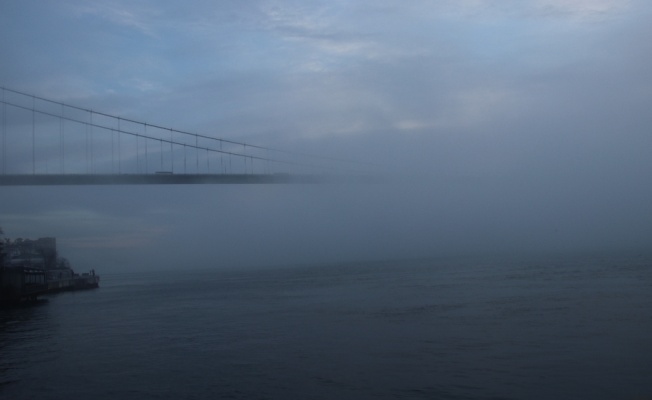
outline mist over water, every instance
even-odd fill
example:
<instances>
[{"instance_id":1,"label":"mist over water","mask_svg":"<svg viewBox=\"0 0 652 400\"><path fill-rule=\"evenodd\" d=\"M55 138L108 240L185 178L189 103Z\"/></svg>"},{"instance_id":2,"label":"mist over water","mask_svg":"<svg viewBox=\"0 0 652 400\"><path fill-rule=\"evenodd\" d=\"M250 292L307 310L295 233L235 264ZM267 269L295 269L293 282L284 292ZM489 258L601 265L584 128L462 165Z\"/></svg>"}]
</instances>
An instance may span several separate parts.
<instances>
[{"instance_id":1,"label":"mist over water","mask_svg":"<svg viewBox=\"0 0 652 400\"><path fill-rule=\"evenodd\" d=\"M375 184L275 185L90 186L72 187L15 187L4 190L2 227L8 237L56 236L60 253L81 270L92 269L104 272L150 269L181 269L185 266L212 265L216 268L246 267L431 257L506 256L590 253L635 255L648 253L650 215L636 198L625 199L616 207L612 197L599 195L563 196L550 192L543 186L534 190L526 185L517 191L488 181L435 185L430 181L393 181Z\"/></svg>"},{"instance_id":2,"label":"mist over water","mask_svg":"<svg viewBox=\"0 0 652 400\"><path fill-rule=\"evenodd\" d=\"M530 261L452 261L432 260L334 264L306 267L283 267L241 271L210 268L179 271L105 273L100 290L51 296L43 305L3 312L0 322L0 345L2 349L0 393L12 399L105 398L161 399L186 398L238 398L247 399L324 398L370 399L374 398L509 399L643 398L652 394L649 331L652 327L648 312L652 301L652 265L649 259L613 259L577 258Z\"/></svg>"}]
</instances>

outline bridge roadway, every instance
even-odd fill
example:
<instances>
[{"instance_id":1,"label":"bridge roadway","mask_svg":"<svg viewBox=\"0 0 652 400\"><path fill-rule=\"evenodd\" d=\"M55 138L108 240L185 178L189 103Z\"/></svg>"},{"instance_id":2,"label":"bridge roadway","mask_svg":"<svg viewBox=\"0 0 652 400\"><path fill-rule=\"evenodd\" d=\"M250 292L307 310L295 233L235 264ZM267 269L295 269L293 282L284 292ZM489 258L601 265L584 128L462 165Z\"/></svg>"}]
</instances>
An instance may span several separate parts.
<instances>
[{"instance_id":1,"label":"bridge roadway","mask_svg":"<svg viewBox=\"0 0 652 400\"><path fill-rule=\"evenodd\" d=\"M12 175L0 175L0 186L32 186L55 185L132 185L155 184L241 184L318 183L322 180L313 176L303 176L284 174L36 174L32 175L26 174L14 174Z\"/></svg>"},{"instance_id":2,"label":"bridge roadway","mask_svg":"<svg viewBox=\"0 0 652 400\"><path fill-rule=\"evenodd\" d=\"M376 181L373 177L351 176L301 175L285 174L32 174L0 175L0 186L37 186L60 185L132 185L155 184L159 185L166 184L308 184L331 183L358 183Z\"/></svg>"}]
</instances>

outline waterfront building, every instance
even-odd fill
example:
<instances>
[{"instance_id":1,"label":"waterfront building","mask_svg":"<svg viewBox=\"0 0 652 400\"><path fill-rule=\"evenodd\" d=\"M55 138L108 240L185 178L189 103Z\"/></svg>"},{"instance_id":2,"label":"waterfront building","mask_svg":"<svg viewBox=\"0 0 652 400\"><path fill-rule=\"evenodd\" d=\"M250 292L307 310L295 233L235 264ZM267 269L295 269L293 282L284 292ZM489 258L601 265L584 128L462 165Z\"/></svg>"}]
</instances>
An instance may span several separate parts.
<instances>
[{"instance_id":1,"label":"waterfront building","mask_svg":"<svg viewBox=\"0 0 652 400\"><path fill-rule=\"evenodd\" d=\"M58 257L56 246L56 238L48 237L34 240L19 238L15 240L3 239L0 251L0 304L13 303L35 299L38 295L60 291L93 288L99 286L99 276L95 275L94 270L89 274L80 275L75 273L66 259Z\"/></svg>"}]
</instances>

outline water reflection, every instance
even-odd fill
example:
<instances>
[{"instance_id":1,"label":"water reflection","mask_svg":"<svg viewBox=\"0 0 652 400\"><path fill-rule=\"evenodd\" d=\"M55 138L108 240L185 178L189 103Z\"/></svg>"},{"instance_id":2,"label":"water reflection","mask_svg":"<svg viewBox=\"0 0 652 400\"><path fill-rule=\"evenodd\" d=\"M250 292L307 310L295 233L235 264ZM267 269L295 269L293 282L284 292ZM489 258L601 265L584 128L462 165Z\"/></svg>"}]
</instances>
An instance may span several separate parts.
<instances>
[{"instance_id":1,"label":"water reflection","mask_svg":"<svg viewBox=\"0 0 652 400\"><path fill-rule=\"evenodd\" d=\"M48 300L40 300L36 302L15 307L2 309L0 311L0 394L3 387L18 382L22 379L21 369L32 368L43 360L49 358L54 350L53 341L56 326L51 319Z\"/></svg>"}]
</instances>

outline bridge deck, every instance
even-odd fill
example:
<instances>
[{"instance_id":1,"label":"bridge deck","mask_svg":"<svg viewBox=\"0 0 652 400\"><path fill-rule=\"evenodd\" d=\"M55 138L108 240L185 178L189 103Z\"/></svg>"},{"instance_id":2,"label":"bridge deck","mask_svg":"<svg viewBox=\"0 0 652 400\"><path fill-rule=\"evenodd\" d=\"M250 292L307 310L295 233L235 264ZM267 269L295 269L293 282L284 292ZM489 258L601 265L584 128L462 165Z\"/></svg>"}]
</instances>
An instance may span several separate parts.
<instances>
[{"instance_id":1,"label":"bridge deck","mask_svg":"<svg viewBox=\"0 0 652 400\"><path fill-rule=\"evenodd\" d=\"M56 185L129 185L134 184L138 185L147 184L280 184L303 183L321 183L327 180L323 177L303 175L275 174L122 174L118 175L110 174L37 174L33 175L23 174L16 174L12 175L0 175L0 186L33 186Z\"/></svg>"}]
</instances>

